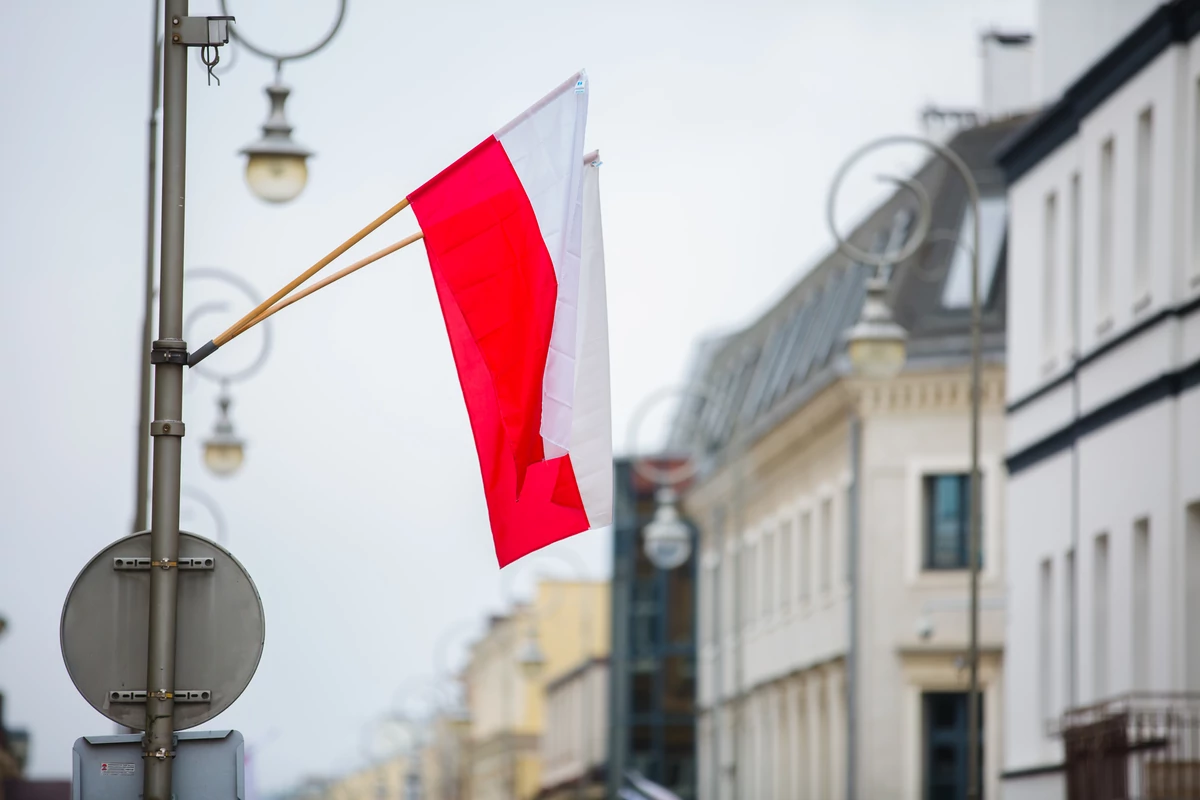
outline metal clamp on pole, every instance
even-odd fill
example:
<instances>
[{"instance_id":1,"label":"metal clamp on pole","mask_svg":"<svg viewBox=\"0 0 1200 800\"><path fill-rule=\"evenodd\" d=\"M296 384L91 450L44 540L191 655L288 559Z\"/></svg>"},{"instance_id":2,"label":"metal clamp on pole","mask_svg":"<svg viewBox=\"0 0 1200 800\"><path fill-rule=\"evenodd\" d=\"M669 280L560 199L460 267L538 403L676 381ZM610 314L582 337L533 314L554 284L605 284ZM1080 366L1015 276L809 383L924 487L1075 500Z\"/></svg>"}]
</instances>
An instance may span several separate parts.
<instances>
[{"instance_id":1,"label":"metal clamp on pole","mask_svg":"<svg viewBox=\"0 0 1200 800\"><path fill-rule=\"evenodd\" d=\"M153 342L150 354L150 364L171 364L186 365L188 361L187 343L180 339L161 339Z\"/></svg>"},{"instance_id":2,"label":"metal clamp on pole","mask_svg":"<svg viewBox=\"0 0 1200 800\"><path fill-rule=\"evenodd\" d=\"M232 16L187 16L172 18L172 26L177 32L172 34L172 43L190 47L214 47L228 44L229 40L228 23L236 19Z\"/></svg>"}]
</instances>

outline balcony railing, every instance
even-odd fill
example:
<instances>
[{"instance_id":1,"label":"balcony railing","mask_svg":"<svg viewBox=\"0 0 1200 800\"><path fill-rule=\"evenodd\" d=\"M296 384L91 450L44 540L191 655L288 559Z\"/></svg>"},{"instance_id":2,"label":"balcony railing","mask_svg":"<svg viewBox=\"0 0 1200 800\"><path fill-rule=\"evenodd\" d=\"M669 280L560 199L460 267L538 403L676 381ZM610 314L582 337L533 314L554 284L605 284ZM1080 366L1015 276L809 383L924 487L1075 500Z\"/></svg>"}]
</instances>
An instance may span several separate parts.
<instances>
[{"instance_id":1,"label":"balcony railing","mask_svg":"<svg viewBox=\"0 0 1200 800\"><path fill-rule=\"evenodd\" d=\"M1060 731L1064 744L1067 791L1067 800L1200 800L1200 693L1163 694L1134 693L1087 707L1069 710L1062 717Z\"/></svg>"}]
</instances>

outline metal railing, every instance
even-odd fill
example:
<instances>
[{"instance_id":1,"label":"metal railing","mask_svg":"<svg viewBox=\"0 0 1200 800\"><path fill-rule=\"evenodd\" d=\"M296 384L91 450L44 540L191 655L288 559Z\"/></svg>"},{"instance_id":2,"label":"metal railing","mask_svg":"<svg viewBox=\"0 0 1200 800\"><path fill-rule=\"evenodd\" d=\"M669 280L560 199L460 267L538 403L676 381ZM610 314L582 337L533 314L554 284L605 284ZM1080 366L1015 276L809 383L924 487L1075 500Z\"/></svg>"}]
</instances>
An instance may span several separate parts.
<instances>
[{"instance_id":1,"label":"metal railing","mask_svg":"<svg viewBox=\"0 0 1200 800\"><path fill-rule=\"evenodd\" d=\"M1059 733L1063 739L1068 800L1200 800L1200 693L1131 693L1087 707L1068 710L1062 717Z\"/></svg>"}]
</instances>

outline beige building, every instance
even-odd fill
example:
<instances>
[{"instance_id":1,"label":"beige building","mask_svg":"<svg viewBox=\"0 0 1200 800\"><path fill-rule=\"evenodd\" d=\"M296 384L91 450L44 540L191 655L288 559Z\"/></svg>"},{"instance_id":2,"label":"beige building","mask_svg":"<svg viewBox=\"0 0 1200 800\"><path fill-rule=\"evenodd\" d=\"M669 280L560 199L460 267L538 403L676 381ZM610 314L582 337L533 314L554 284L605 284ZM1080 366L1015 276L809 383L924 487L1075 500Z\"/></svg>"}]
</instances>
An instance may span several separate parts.
<instances>
[{"instance_id":1,"label":"beige building","mask_svg":"<svg viewBox=\"0 0 1200 800\"><path fill-rule=\"evenodd\" d=\"M473 645L465 672L470 722L466 759L471 800L528 800L537 796L542 786L541 736L545 728L544 692L546 685L580 665L586 658L607 653L609 636L609 605L608 584L592 582L545 581L539 584L534 602L516 607L506 616L493 617L486 633ZM537 652L541 664L530 664L530 652Z\"/></svg>"},{"instance_id":2,"label":"beige building","mask_svg":"<svg viewBox=\"0 0 1200 800\"><path fill-rule=\"evenodd\" d=\"M407 797L406 785L411 780L415 770L410 769L410 759L404 756L398 756L358 771L312 785L311 790L305 793L306 797L320 798L320 800L388 800Z\"/></svg>"},{"instance_id":3,"label":"beige building","mask_svg":"<svg viewBox=\"0 0 1200 800\"><path fill-rule=\"evenodd\" d=\"M674 446L703 454L701 472L683 504L701 531L698 776L702 800L844 800L852 779L855 797L899 800L966 795L967 712L969 385L968 339L970 259L950 245L928 245L907 261L884 271L888 301L909 336L906 366L895 379L851 378L843 335L860 317L869 269L834 253L810 271L782 300L746 329L708 345L693 379L694 392L676 424ZM1005 191L986 154L1017 125L1012 121L961 130L950 143L972 168L983 194L980 253L985 314L981 464L983 537L981 664L984 795L998 797L1000 768L1003 616ZM970 244L965 189L942 162L929 162L915 174L932 199L934 231L949 229ZM914 227L912 195L896 194L870 215L851 236L861 248L895 252Z\"/></svg>"}]
</instances>

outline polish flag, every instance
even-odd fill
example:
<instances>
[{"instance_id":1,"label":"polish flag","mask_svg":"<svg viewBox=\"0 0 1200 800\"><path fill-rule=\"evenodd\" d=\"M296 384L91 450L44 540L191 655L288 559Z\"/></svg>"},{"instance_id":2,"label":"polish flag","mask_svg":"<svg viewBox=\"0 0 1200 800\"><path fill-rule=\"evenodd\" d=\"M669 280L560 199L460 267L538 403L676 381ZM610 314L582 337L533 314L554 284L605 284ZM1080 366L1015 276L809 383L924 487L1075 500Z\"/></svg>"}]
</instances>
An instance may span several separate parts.
<instances>
[{"instance_id":1,"label":"polish flag","mask_svg":"<svg viewBox=\"0 0 1200 800\"><path fill-rule=\"evenodd\" d=\"M585 157L583 149L589 86L582 71L408 196L420 224L474 436L498 561L501 567L565 537L612 523L612 449L606 297L596 154Z\"/></svg>"}]
</instances>

